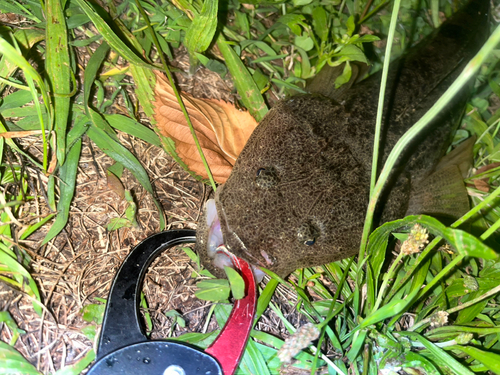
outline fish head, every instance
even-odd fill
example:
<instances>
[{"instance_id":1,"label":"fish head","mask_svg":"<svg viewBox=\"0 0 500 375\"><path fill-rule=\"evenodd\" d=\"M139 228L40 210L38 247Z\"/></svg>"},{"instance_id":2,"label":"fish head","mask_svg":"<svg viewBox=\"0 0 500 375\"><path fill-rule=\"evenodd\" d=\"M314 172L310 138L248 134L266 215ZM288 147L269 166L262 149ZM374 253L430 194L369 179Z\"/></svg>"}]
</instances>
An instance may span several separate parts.
<instances>
[{"instance_id":1,"label":"fish head","mask_svg":"<svg viewBox=\"0 0 500 375\"><path fill-rule=\"evenodd\" d=\"M204 217L199 224L197 250L201 255L202 261L215 258L216 249L222 244L226 250L256 266L267 268L283 277L298 268L319 265L351 256L358 251L366 209L368 184L366 168L353 153L345 136L346 116L341 106L325 98L308 95L281 102L272 109L257 127L238 158L231 174L226 183L218 188L214 200L207 203Z\"/></svg>"},{"instance_id":2,"label":"fish head","mask_svg":"<svg viewBox=\"0 0 500 375\"><path fill-rule=\"evenodd\" d=\"M254 265L267 268L281 276L285 276L297 268L319 265L349 257L358 251L368 201L375 120L377 111L380 76L375 74L341 94L331 89L335 76L324 70L308 86L317 94L328 95L330 99L314 94L292 97L275 105L254 131L238 158L226 183L218 189L214 200L208 202L204 218L199 222L196 247L203 263L210 269L211 259L224 266L224 252L228 251ZM389 73L387 99L379 149L382 163L399 138L433 106L483 44L489 29L488 16L489 0L473 0L467 6L406 54ZM449 193L438 195L428 189L430 185L442 188L447 179L431 174L447 146L457 118L462 110L468 91L466 86L449 106L403 151L381 195L376 214L381 222L403 217L408 207L418 213L434 212L418 200L431 196L433 205L440 199L449 211L456 211ZM468 202L464 184L460 181L464 194L465 207ZM445 169L449 176L462 176ZM409 196L416 193L417 201Z\"/></svg>"}]
</instances>

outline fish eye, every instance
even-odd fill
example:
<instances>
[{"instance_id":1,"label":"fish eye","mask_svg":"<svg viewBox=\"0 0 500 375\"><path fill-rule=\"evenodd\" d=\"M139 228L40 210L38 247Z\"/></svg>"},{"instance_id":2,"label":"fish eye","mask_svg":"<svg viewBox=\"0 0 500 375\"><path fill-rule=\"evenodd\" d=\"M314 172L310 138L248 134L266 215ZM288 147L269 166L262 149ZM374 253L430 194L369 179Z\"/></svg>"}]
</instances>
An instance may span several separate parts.
<instances>
[{"instance_id":1,"label":"fish eye","mask_svg":"<svg viewBox=\"0 0 500 375\"><path fill-rule=\"evenodd\" d=\"M303 243L305 245L310 246L314 245L316 241L320 234L320 231L318 227L312 223L308 221L301 224L298 229L297 233L297 237L299 241Z\"/></svg>"},{"instance_id":2,"label":"fish eye","mask_svg":"<svg viewBox=\"0 0 500 375\"><path fill-rule=\"evenodd\" d=\"M275 169L272 167L268 167L264 168L259 168L256 173L255 181L257 186L264 189L268 189L278 184L279 180L278 176Z\"/></svg>"}]
</instances>

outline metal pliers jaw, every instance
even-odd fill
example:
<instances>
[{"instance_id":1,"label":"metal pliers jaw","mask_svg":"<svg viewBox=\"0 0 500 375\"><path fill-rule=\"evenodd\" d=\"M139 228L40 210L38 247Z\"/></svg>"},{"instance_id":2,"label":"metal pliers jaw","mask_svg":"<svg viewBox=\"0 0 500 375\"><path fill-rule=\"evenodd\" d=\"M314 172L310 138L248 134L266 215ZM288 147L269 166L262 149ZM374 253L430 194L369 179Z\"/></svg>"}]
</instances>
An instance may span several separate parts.
<instances>
[{"instance_id":1,"label":"metal pliers jaw","mask_svg":"<svg viewBox=\"0 0 500 375\"><path fill-rule=\"evenodd\" d=\"M147 340L139 316L139 300L146 271L151 262L164 251L176 245L184 243L195 242L195 230L172 230L150 236L134 248L124 261L113 282L106 307L95 363L88 373L90 375L110 374L134 374L189 375L193 374L214 375L231 375L235 372L246 345L255 315L256 297L256 285L250 266L244 261L236 257L232 259L235 266L240 272L245 282L246 294L244 298L235 302L233 309L227 322L214 342L204 351L179 341L159 340Z\"/></svg>"}]
</instances>

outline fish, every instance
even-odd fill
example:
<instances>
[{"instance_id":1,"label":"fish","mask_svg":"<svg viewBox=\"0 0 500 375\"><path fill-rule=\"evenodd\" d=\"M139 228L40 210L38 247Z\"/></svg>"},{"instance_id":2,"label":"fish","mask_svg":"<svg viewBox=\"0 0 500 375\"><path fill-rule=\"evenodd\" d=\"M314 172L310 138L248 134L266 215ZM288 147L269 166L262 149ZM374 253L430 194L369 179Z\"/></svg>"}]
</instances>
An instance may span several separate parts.
<instances>
[{"instance_id":1,"label":"fish","mask_svg":"<svg viewBox=\"0 0 500 375\"><path fill-rule=\"evenodd\" d=\"M381 73L376 73L344 90L333 90L332 71L326 66L310 84L308 94L294 95L277 103L257 126L240 154L226 183L218 187L214 199L208 200L197 230L196 250L202 262L211 272L220 277L225 273L216 268L231 264L227 251L259 268L264 267L283 277L300 268L322 265L355 255L359 249L368 202L376 116ZM384 106L379 165L383 164L397 141L437 100L451 84L483 44L488 35L489 0L473 0L400 58L391 63ZM468 142L444 158L472 88L472 80L433 121L407 146L398 160L384 188L376 209L376 217L379 224L413 214L427 214L446 219L467 211L469 204L462 176L470 164L473 142Z\"/></svg>"}]
</instances>

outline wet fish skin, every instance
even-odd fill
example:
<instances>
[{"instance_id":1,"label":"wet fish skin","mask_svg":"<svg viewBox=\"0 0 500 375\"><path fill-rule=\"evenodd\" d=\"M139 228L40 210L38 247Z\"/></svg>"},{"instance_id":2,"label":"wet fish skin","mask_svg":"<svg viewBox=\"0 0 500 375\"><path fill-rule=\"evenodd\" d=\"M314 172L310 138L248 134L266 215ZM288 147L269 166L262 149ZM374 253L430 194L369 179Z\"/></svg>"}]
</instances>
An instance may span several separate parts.
<instances>
[{"instance_id":1,"label":"wet fish skin","mask_svg":"<svg viewBox=\"0 0 500 375\"><path fill-rule=\"evenodd\" d=\"M315 94L298 96L282 101L273 107L255 130L239 157L227 182L217 190L215 199L225 245L229 251L251 263L268 268L283 277L298 268L319 265L352 256L358 252L368 200L375 120L379 88L380 75L376 74L350 88L340 102ZM488 33L487 17L489 0L475 0L392 66L389 78L390 100L385 102L384 125L380 162L384 162L395 143L436 101L449 86L482 45ZM461 115L470 90L465 88L406 150L398 162L377 209L381 222L404 217L413 188L431 172L443 155L450 142L457 121ZM198 231L197 249L205 265L210 261L206 255L207 228L202 219Z\"/></svg>"}]
</instances>

